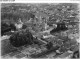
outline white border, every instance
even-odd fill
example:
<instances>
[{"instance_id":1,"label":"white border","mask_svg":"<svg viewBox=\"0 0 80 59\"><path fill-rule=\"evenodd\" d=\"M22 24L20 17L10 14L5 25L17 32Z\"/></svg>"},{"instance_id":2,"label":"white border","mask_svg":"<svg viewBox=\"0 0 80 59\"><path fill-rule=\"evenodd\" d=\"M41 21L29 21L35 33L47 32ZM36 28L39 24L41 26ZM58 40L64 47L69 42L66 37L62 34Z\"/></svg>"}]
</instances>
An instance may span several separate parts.
<instances>
[{"instance_id":1,"label":"white border","mask_svg":"<svg viewBox=\"0 0 80 59\"><path fill-rule=\"evenodd\" d=\"M13 1L0 1L0 3L79 3L80 1L80 0L17 0Z\"/></svg>"}]
</instances>

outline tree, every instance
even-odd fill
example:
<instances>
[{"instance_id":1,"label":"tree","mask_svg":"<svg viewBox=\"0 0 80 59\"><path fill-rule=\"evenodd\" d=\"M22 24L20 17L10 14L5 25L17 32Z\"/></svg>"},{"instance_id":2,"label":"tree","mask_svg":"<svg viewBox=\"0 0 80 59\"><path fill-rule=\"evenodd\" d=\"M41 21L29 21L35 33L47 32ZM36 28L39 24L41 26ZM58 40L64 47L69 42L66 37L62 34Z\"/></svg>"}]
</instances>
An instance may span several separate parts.
<instances>
[{"instance_id":1,"label":"tree","mask_svg":"<svg viewBox=\"0 0 80 59\"><path fill-rule=\"evenodd\" d=\"M21 30L23 31L19 31L15 33L11 36L9 40L10 40L10 42L13 46L18 47L22 46L26 44L32 44L33 42L33 36L32 35L29 31L25 30Z\"/></svg>"}]
</instances>

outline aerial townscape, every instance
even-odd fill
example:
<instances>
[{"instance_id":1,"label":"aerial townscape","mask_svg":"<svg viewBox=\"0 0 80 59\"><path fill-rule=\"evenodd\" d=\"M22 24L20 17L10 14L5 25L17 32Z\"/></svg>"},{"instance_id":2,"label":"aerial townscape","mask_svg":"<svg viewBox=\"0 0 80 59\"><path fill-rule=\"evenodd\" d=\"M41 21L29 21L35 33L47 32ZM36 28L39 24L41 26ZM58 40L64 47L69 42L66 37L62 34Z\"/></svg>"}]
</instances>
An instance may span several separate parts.
<instances>
[{"instance_id":1,"label":"aerial townscape","mask_svg":"<svg viewBox=\"0 0 80 59\"><path fill-rule=\"evenodd\" d=\"M80 42L79 37L79 11L79 4L77 3L2 3L1 6L1 57L4 58L8 59L9 58L23 58L21 59L28 58L66 58L70 59L75 58L79 58L79 46Z\"/></svg>"}]
</instances>

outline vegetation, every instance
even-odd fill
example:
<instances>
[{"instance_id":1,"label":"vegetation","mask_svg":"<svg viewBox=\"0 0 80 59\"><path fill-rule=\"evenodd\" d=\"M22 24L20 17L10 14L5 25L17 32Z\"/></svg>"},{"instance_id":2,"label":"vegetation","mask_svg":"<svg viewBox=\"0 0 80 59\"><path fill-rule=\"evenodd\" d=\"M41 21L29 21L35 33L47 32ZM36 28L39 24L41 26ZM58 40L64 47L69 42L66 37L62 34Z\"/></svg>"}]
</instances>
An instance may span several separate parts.
<instances>
[{"instance_id":1,"label":"vegetation","mask_svg":"<svg viewBox=\"0 0 80 59\"><path fill-rule=\"evenodd\" d=\"M14 47L18 47L22 46L26 44L32 44L33 42L33 37L31 33L26 30L27 31L22 30L24 31L19 31L15 33L11 36L9 40L10 40L10 42Z\"/></svg>"}]
</instances>

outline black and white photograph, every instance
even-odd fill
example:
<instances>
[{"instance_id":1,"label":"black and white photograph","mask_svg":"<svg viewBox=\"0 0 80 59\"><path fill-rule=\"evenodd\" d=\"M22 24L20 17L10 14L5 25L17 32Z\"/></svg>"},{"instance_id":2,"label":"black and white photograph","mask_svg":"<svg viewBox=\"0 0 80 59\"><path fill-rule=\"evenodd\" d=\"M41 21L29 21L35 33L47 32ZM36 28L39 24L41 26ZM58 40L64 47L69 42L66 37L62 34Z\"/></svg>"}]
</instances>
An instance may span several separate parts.
<instances>
[{"instance_id":1,"label":"black and white photograph","mask_svg":"<svg viewBox=\"0 0 80 59\"><path fill-rule=\"evenodd\" d=\"M55 58L74 59L72 58L76 59L79 58L79 52L80 54L79 47L80 42L79 37L79 33L80 15L80 4L78 3L1 3L1 58L4 59L12 59L16 58L17 59L21 59L42 58Z\"/></svg>"}]
</instances>

